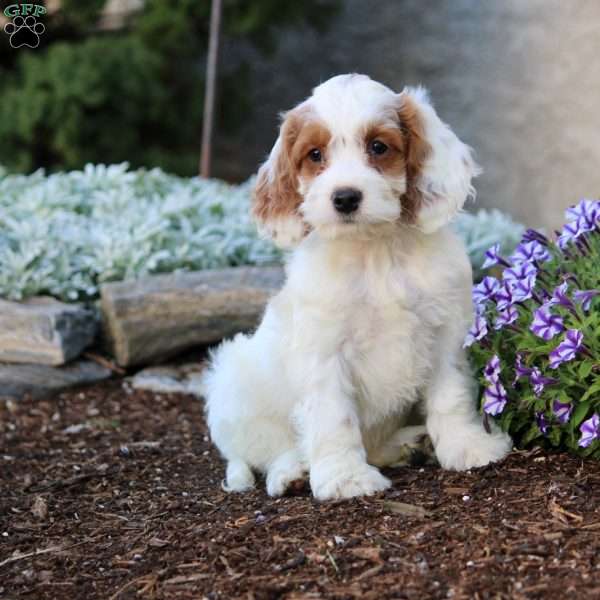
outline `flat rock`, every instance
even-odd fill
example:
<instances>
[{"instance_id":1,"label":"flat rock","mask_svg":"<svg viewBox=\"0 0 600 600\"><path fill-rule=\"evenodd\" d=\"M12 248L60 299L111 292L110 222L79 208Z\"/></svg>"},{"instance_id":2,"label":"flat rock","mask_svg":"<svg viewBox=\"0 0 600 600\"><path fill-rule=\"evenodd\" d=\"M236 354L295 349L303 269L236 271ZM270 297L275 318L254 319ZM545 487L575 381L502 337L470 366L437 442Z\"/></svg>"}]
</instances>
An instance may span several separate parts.
<instances>
[{"instance_id":1,"label":"flat rock","mask_svg":"<svg viewBox=\"0 0 600 600\"><path fill-rule=\"evenodd\" d=\"M241 331L251 330L257 325L267 301L283 285L284 273L282 267L238 267L226 269L153 276L133 281L104 284L101 288L101 306L105 336L110 350L121 366L148 364L174 355L193 346L210 344Z\"/></svg>"},{"instance_id":2,"label":"flat rock","mask_svg":"<svg viewBox=\"0 0 600 600\"><path fill-rule=\"evenodd\" d=\"M95 312L77 304L66 304L49 297L35 297L22 302L15 302L0 300L0 362L52 365L61 365L79 356L82 351L93 342L98 326Z\"/></svg>"},{"instance_id":3,"label":"flat rock","mask_svg":"<svg viewBox=\"0 0 600 600\"><path fill-rule=\"evenodd\" d=\"M201 395L201 387L200 383L203 369L201 363L176 366L150 367L138 372L130 380L131 386L135 389L145 390L160 393L181 393L197 395Z\"/></svg>"},{"instance_id":4,"label":"flat rock","mask_svg":"<svg viewBox=\"0 0 600 600\"><path fill-rule=\"evenodd\" d=\"M26 395L38 398L48 396L63 389L74 386L91 383L107 379L111 376L111 370L91 361L79 361L66 366L54 367L45 365L27 364L0 364L0 399L19 399Z\"/></svg>"}]
</instances>

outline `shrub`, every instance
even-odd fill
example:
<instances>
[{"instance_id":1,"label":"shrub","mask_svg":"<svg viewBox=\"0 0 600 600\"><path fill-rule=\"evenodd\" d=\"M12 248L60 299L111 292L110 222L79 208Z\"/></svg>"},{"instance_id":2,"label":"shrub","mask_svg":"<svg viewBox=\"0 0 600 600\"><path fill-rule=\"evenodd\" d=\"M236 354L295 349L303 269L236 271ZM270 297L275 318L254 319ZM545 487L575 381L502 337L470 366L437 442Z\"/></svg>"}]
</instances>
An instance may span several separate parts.
<instances>
[{"instance_id":1,"label":"shrub","mask_svg":"<svg viewBox=\"0 0 600 600\"><path fill-rule=\"evenodd\" d=\"M28 172L38 165L77 167L103 155L117 161L139 154L141 147L145 155L152 155L159 162L163 136L157 130L161 108L168 99L165 90L152 82L159 80L162 65L159 57L132 38L118 38L108 43L102 39L92 39L76 44L56 43L44 53L24 53L19 63L21 70L19 80L4 90L0 110L0 136L3 141L1 154L13 169Z\"/></svg>"},{"instance_id":2,"label":"shrub","mask_svg":"<svg viewBox=\"0 0 600 600\"><path fill-rule=\"evenodd\" d=\"M53 170L82 168L87 162L119 162L127 159L135 166L157 166L183 174L197 173L202 123L205 61L211 4L208 0L145 0L142 9L129 15L119 31L98 30L99 13L108 0L61 0L59 9L44 16L46 30L35 52L10 49L7 35L0 35L0 162L14 171L29 171L42 167ZM283 3L276 0L228 0L223 7L223 28L224 48L229 41L248 50L250 45L265 53L273 50L282 29L304 23L316 28L324 28L340 8L340 0L306 0L302 2ZM248 91L252 84L251 52L241 52L229 52L230 60L222 60L219 71L221 96L217 116L221 132L229 133L249 118L251 108Z\"/></svg>"},{"instance_id":3,"label":"shrub","mask_svg":"<svg viewBox=\"0 0 600 600\"><path fill-rule=\"evenodd\" d=\"M500 254L498 243L487 251L484 267L493 267L495 274L487 276L473 288L473 298L476 309L475 321L465 341L482 386L481 407L486 419L489 414L523 447L533 443L571 449L584 455L600 456L600 275L600 201L584 200L566 211L567 222L554 242L535 230L527 230L513 254L506 259Z\"/></svg>"},{"instance_id":4,"label":"shrub","mask_svg":"<svg viewBox=\"0 0 600 600\"><path fill-rule=\"evenodd\" d=\"M249 214L251 180L239 186L229 185L216 180L190 179L169 175L158 169L129 171L126 165L87 165L83 171L45 175L42 170L28 176L10 175L0 167L0 297L18 300L38 294L48 294L67 301L92 300L97 297L99 283L134 278L154 273L222 267L231 265L272 263L281 261L281 254L270 242L259 238ZM480 262L481 245L492 229L510 252L514 247L513 232L521 227L497 211L489 213L483 211L477 215L463 214L454 223L466 242L472 261Z\"/></svg>"}]
</instances>

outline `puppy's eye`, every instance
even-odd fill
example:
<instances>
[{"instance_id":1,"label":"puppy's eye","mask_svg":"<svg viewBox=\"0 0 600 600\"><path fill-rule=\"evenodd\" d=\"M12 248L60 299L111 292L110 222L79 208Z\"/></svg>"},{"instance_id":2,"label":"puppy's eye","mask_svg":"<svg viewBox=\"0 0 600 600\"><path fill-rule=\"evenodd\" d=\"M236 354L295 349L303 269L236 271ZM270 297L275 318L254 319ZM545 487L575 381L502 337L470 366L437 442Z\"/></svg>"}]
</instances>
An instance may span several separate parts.
<instances>
[{"instance_id":1,"label":"puppy's eye","mask_svg":"<svg viewBox=\"0 0 600 600\"><path fill-rule=\"evenodd\" d=\"M322 161L322 154L320 150L316 148L312 149L308 154L309 159L313 162L318 163Z\"/></svg>"},{"instance_id":2,"label":"puppy's eye","mask_svg":"<svg viewBox=\"0 0 600 600\"><path fill-rule=\"evenodd\" d=\"M388 150L388 146L382 142L378 140L373 140L369 145L368 149L369 153L376 155L383 155Z\"/></svg>"}]
</instances>

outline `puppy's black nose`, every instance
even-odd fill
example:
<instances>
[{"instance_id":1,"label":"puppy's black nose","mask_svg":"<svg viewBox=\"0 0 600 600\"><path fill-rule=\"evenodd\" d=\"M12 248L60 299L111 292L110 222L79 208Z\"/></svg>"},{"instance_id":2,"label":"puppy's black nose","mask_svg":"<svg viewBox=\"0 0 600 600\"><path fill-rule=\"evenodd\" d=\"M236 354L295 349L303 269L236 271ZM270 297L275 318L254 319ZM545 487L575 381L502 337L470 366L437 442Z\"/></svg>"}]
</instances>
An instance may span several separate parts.
<instances>
[{"instance_id":1,"label":"puppy's black nose","mask_svg":"<svg viewBox=\"0 0 600 600\"><path fill-rule=\"evenodd\" d=\"M332 198L335 209L340 213L347 215L355 212L358 208L362 198L362 192L353 188L341 188L334 191Z\"/></svg>"}]
</instances>

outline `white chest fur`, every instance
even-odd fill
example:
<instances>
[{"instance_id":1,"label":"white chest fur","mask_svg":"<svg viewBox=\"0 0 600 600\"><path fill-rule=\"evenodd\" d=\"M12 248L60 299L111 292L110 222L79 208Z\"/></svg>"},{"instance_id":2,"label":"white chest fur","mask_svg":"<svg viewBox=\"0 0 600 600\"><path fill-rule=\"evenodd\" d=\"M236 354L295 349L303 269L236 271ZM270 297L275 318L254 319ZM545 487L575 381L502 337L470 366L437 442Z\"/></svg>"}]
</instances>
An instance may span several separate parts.
<instances>
[{"instance_id":1,"label":"white chest fur","mask_svg":"<svg viewBox=\"0 0 600 600\"><path fill-rule=\"evenodd\" d=\"M290 341L298 352L294 352L295 364L290 366L294 379L301 385L307 376L307 370L332 356L337 355L353 384L353 393L368 425L373 424L391 414L400 412L416 401L419 391L426 383L431 366L436 331L446 318L446 306L437 286L433 284L427 257L421 247L414 257L411 244L394 239L383 238L362 243L353 240L322 243L314 241L296 253L289 269L290 277L283 295L289 300L292 335Z\"/></svg>"}]
</instances>

